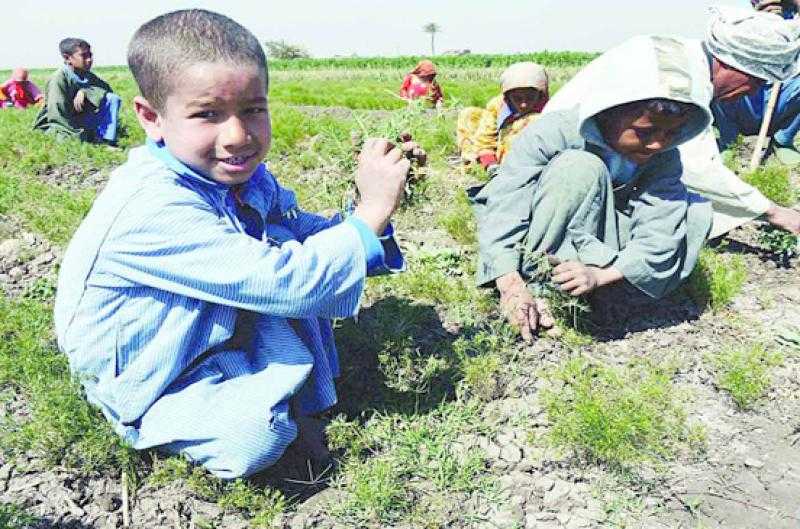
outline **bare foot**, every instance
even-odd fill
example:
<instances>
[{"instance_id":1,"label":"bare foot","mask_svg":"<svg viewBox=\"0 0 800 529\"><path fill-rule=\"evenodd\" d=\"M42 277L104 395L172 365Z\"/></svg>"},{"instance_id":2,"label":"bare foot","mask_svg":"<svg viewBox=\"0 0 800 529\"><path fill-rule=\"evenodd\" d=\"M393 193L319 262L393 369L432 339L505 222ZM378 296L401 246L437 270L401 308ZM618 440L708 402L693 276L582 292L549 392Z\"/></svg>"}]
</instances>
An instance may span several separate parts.
<instances>
[{"instance_id":1,"label":"bare foot","mask_svg":"<svg viewBox=\"0 0 800 529\"><path fill-rule=\"evenodd\" d=\"M767 220L771 225L796 235L800 235L800 212L793 209L776 205L772 205L765 214Z\"/></svg>"}]
</instances>

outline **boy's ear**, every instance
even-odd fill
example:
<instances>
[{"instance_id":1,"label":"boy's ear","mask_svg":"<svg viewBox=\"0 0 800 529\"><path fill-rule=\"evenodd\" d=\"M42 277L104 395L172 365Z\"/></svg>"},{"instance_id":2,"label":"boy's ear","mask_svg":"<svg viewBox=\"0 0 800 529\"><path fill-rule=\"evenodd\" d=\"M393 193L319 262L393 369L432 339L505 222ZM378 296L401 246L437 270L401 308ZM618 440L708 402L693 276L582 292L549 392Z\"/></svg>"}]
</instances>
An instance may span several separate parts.
<instances>
[{"instance_id":1,"label":"boy's ear","mask_svg":"<svg viewBox=\"0 0 800 529\"><path fill-rule=\"evenodd\" d=\"M154 141L158 142L163 139L163 135L161 131L162 123L162 119L158 111L142 96L135 96L133 101L135 113L140 124L148 137Z\"/></svg>"}]
</instances>

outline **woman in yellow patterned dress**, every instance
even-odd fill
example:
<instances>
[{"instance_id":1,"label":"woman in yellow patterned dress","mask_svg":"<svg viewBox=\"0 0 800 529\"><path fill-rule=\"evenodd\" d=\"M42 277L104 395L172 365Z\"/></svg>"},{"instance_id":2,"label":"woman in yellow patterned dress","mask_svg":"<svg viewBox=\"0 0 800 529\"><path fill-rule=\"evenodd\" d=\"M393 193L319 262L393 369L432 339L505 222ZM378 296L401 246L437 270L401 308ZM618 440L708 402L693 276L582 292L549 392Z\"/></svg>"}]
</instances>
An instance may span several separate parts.
<instances>
[{"instance_id":1,"label":"woman in yellow patterned dress","mask_svg":"<svg viewBox=\"0 0 800 529\"><path fill-rule=\"evenodd\" d=\"M457 125L457 142L463 161L469 163L478 162L491 173L507 153L513 140L526 125L536 119L549 99L548 77L543 67L531 62L519 62L508 67L501 76L501 85L502 93L490 100L485 109L474 107L467 107L460 112Z\"/></svg>"}]
</instances>

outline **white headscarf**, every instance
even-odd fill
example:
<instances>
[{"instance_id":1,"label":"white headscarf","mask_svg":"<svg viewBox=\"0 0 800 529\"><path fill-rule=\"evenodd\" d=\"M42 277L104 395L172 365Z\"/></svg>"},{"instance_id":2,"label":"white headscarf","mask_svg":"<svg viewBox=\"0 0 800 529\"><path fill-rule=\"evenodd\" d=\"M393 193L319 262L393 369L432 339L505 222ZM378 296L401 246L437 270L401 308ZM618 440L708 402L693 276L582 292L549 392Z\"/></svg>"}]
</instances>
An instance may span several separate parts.
<instances>
[{"instance_id":1,"label":"white headscarf","mask_svg":"<svg viewBox=\"0 0 800 529\"><path fill-rule=\"evenodd\" d=\"M798 58L800 54L800 22L793 20L785 20L770 13L737 8L711 7L712 16L704 42L712 55L727 65L756 77L770 81L783 81L796 74Z\"/></svg>"},{"instance_id":2,"label":"white headscarf","mask_svg":"<svg viewBox=\"0 0 800 529\"><path fill-rule=\"evenodd\" d=\"M530 62L519 62L511 65L501 74L501 89L503 93L516 88L526 88L531 87L548 94L548 77L544 68L536 63Z\"/></svg>"}]
</instances>

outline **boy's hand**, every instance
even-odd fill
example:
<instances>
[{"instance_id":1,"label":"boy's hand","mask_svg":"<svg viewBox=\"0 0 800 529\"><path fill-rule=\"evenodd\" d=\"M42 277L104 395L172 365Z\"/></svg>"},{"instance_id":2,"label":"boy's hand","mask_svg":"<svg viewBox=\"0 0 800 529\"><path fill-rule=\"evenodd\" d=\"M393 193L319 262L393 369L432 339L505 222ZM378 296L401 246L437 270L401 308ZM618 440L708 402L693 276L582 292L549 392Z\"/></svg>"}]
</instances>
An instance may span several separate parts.
<instances>
[{"instance_id":1,"label":"boy's hand","mask_svg":"<svg viewBox=\"0 0 800 529\"><path fill-rule=\"evenodd\" d=\"M78 90L76 95L73 101L73 105L76 112L82 112L84 107L85 101L86 96L84 90Z\"/></svg>"},{"instance_id":2,"label":"boy's hand","mask_svg":"<svg viewBox=\"0 0 800 529\"><path fill-rule=\"evenodd\" d=\"M578 261L568 261L562 262L555 257L549 255L548 259L554 267L552 271L552 281L559 285L560 289L573 296L578 296L590 293L597 288L622 279L623 274L614 267L602 268L586 265Z\"/></svg>"},{"instance_id":3,"label":"boy's hand","mask_svg":"<svg viewBox=\"0 0 800 529\"><path fill-rule=\"evenodd\" d=\"M518 328L524 341L531 343L535 334L540 327L549 328L553 326L555 322L549 312L546 301L540 298L534 298L528 290L522 277L516 271L497 278L496 284L500 294L500 301L501 309L510 323Z\"/></svg>"},{"instance_id":4,"label":"boy's hand","mask_svg":"<svg viewBox=\"0 0 800 529\"><path fill-rule=\"evenodd\" d=\"M371 138L366 140L358 157L358 166L355 179L357 188L361 197L361 201L354 211L355 215L368 224L373 231L379 235L383 232L393 212L397 209L403 196L408 171L410 167L410 161L404 157L403 151L384 139Z\"/></svg>"}]
</instances>

